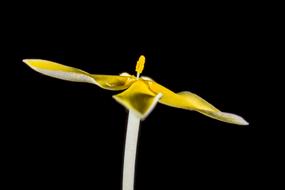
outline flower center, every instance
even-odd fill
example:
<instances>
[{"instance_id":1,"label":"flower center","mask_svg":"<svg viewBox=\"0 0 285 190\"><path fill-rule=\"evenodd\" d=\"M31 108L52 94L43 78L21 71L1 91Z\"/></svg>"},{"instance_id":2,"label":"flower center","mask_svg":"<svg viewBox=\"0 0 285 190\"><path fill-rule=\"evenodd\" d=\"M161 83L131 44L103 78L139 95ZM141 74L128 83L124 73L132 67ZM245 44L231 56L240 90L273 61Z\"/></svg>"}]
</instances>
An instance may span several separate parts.
<instances>
[{"instance_id":1,"label":"flower center","mask_svg":"<svg viewBox=\"0 0 285 190\"><path fill-rule=\"evenodd\" d=\"M145 56L143 55L142 54L137 62L136 66L137 78L139 78L139 77L142 72L144 68L145 60Z\"/></svg>"}]
</instances>

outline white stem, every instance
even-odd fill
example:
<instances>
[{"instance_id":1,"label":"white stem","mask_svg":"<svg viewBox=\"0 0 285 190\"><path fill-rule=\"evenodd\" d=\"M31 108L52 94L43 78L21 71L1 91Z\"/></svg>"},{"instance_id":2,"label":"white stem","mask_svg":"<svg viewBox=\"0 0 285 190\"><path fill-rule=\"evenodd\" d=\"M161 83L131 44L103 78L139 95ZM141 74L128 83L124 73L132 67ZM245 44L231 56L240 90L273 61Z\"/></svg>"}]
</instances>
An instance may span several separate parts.
<instances>
[{"instance_id":1,"label":"white stem","mask_svg":"<svg viewBox=\"0 0 285 190\"><path fill-rule=\"evenodd\" d=\"M123 185L122 190L134 190L135 167L136 153L138 136L139 132L140 119L134 112L130 111L129 112L128 121L126 137L125 146L124 160L123 175Z\"/></svg>"}]
</instances>

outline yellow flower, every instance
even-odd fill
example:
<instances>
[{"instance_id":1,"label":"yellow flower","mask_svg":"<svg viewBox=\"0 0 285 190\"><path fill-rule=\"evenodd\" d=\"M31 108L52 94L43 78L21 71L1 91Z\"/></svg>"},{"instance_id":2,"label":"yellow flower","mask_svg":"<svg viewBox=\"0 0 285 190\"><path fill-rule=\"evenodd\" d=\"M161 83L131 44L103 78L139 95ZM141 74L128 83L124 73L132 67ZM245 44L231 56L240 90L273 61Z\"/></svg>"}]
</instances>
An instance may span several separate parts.
<instances>
[{"instance_id":1,"label":"yellow flower","mask_svg":"<svg viewBox=\"0 0 285 190\"><path fill-rule=\"evenodd\" d=\"M145 119L158 102L173 107L199 112L209 117L222 121L234 124L243 125L248 125L248 123L241 117L235 114L222 112L206 101L197 95L188 91L176 93L155 82L155 81L147 77L139 77L143 69L145 61L145 57L141 56L138 61L136 67L137 76L134 76L127 73L123 73L119 75L104 75L90 74L82 70L45 60L37 59L26 59L22 61L36 71L46 75L60 79L76 82L83 82L95 84L104 89L117 91L118 90L125 90L123 92L113 96L114 99L128 109L132 111L141 119Z\"/></svg>"}]
</instances>

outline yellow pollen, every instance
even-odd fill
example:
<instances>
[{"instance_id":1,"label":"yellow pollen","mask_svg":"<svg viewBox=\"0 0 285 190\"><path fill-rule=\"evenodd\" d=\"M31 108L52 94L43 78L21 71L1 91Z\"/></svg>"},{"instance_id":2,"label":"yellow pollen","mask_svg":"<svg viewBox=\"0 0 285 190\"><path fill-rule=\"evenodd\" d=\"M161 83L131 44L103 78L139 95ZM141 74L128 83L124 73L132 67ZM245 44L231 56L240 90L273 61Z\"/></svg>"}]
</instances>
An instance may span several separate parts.
<instances>
[{"instance_id":1,"label":"yellow pollen","mask_svg":"<svg viewBox=\"0 0 285 190\"><path fill-rule=\"evenodd\" d=\"M137 60L136 69L136 70L138 77L140 73L141 74L144 68L145 60L145 56L141 55L138 61Z\"/></svg>"}]
</instances>

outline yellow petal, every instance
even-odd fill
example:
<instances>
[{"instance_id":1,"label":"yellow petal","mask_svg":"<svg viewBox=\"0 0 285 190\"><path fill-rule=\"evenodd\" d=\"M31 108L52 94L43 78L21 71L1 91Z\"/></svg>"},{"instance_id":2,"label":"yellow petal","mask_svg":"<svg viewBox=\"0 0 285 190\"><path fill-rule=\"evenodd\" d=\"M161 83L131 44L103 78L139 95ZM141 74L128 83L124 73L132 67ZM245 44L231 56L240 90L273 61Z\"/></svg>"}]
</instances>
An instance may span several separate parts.
<instances>
[{"instance_id":1,"label":"yellow petal","mask_svg":"<svg viewBox=\"0 0 285 190\"><path fill-rule=\"evenodd\" d=\"M127 88L135 81L135 77L131 76L127 76L105 75L96 75L90 74L82 70L72 67L67 66L50 61L38 59L26 59L22 61L25 63L34 70L45 75L64 80L76 82L82 82L95 84L105 89L112 90L122 90Z\"/></svg>"},{"instance_id":2,"label":"yellow petal","mask_svg":"<svg viewBox=\"0 0 285 190\"><path fill-rule=\"evenodd\" d=\"M161 94L159 93L155 93L150 90L148 86L145 82L141 80L138 80L132 84L128 89L121 93L114 96L112 97L121 104L128 109L133 111L140 119L145 119L148 115L153 109L157 103L161 96Z\"/></svg>"},{"instance_id":3,"label":"yellow petal","mask_svg":"<svg viewBox=\"0 0 285 190\"><path fill-rule=\"evenodd\" d=\"M197 95L193 93L189 92L185 92L175 93L153 81L147 81L150 88L153 92L158 93L162 93L163 95L159 102L166 105L178 108L197 111L209 117L225 122L241 125L248 125L248 123L241 117L235 114L222 112L209 103L208 102Z\"/></svg>"}]
</instances>

